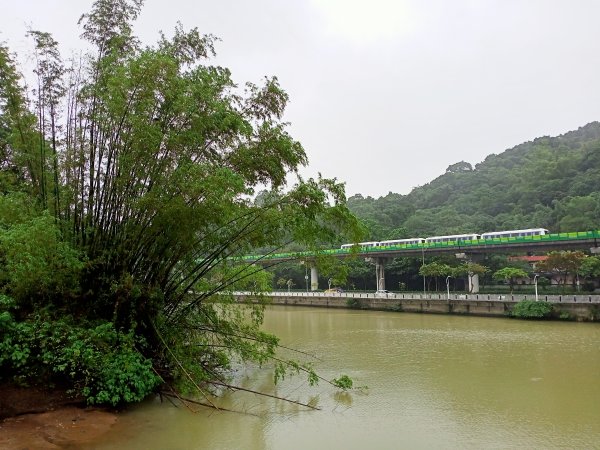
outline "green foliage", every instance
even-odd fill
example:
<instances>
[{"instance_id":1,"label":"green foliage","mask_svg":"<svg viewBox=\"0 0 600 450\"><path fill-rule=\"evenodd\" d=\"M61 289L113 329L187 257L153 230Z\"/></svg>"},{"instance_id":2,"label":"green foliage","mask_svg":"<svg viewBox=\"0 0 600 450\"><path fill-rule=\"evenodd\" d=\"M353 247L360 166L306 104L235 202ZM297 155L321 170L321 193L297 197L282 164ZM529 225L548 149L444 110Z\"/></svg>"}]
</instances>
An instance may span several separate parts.
<instances>
[{"instance_id":1,"label":"green foliage","mask_svg":"<svg viewBox=\"0 0 600 450\"><path fill-rule=\"evenodd\" d=\"M55 320L45 313L35 315L30 321L15 321L11 313L16 303L4 295L0 297L0 328L2 335L0 342L0 366L3 377L9 375L14 379L52 382L75 387L75 394L84 397L89 404L109 404L113 405L140 401L155 389L162 380L152 371L152 362L139 353L138 348L144 348L144 342L131 331L127 333L117 331L111 323L91 324L86 327L75 324L71 318L65 317Z\"/></svg>"},{"instance_id":2,"label":"green foliage","mask_svg":"<svg viewBox=\"0 0 600 450\"><path fill-rule=\"evenodd\" d=\"M570 313L566 311L562 311L559 316L560 319L563 320L571 320L571 318L572 318Z\"/></svg>"},{"instance_id":3,"label":"green foliage","mask_svg":"<svg viewBox=\"0 0 600 450\"><path fill-rule=\"evenodd\" d=\"M519 302L511 309L510 314L511 317L526 319L542 319L550 317L553 311L552 304L544 302L537 302L528 300L524 300Z\"/></svg>"},{"instance_id":4,"label":"green foliage","mask_svg":"<svg viewBox=\"0 0 600 450\"><path fill-rule=\"evenodd\" d=\"M548 258L538 264L537 268L542 271L554 273L559 277L559 284L564 284L569 274L575 275L582 266L585 259L587 259L586 255L580 251L557 251L548 253Z\"/></svg>"},{"instance_id":5,"label":"green foliage","mask_svg":"<svg viewBox=\"0 0 600 450\"><path fill-rule=\"evenodd\" d=\"M51 298L58 298L74 296L78 292L80 274L84 266L80 253L63 240L53 218L47 214L42 214L0 230L0 252L3 256L4 270L0 276L0 285L4 285L14 298L20 301L33 297L39 300ZM7 216L0 217L0 221L7 221ZM0 196L0 205L4 201Z\"/></svg>"},{"instance_id":6,"label":"green foliage","mask_svg":"<svg viewBox=\"0 0 600 450\"><path fill-rule=\"evenodd\" d=\"M423 276L433 278L435 281L435 290L438 291L438 278L448 276L454 276L455 272L454 268L446 264L435 261L431 262L432 263L422 265L419 270L419 274Z\"/></svg>"},{"instance_id":7,"label":"green foliage","mask_svg":"<svg viewBox=\"0 0 600 450\"><path fill-rule=\"evenodd\" d=\"M547 278L545 277L538 277L537 282L537 283L541 288L545 290L547 287L551 285L551 281Z\"/></svg>"},{"instance_id":8,"label":"green foliage","mask_svg":"<svg viewBox=\"0 0 600 450\"><path fill-rule=\"evenodd\" d=\"M347 375L343 375L338 378L332 380L333 384L341 389L346 390L352 389L353 385L353 382L351 378L350 379Z\"/></svg>"},{"instance_id":9,"label":"green foliage","mask_svg":"<svg viewBox=\"0 0 600 450\"><path fill-rule=\"evenodd\" d=\"M348 298L346 301L347 306L352 309L361 309L361 304L359 299L355 298L351 297L353 298Z\"/></svg>"},{"instance_id":10,"label":"green foliage","mask_svg":"<svg viewBox=\"0 0 600 450\"><path fill-rule=\"evenodd\" d=\"M590 256L583 259L579 268L579 272L582 276L592 278L600 278L600 257L596 256Z\"/></svg>"},{"instance_id":11,"label":"green foliage","mask_svg":"<svg viewBox=\"0 0 600 450\"><path fill-rule=\"evenodd\" d=\"M538 138L497 154L491 155L474 167L463 161L450 165L444 174L424 185L416 188L406 195L392 193L376 199L358 194L348 199L349 208L370 228L372 240L381 240L387 238L416 237L539 227L544 227L554 231L582 231L597 228L600 221L600 157L600 122L594 122L558 137ZM405 230L395 235L394 230Z\"/></svg>"},{"instance_id":12,"label":"green foliage","mask_svg":"<svg viewBox=\"0 0 600 450\"><path fill-rule=\"evenodd\" d=\"M152 366L173 383L198 390L198 383L221 379L236 361L265 363L276 356L277 338L259 331L263 316L262 305L238 305L221 293L237 289L260 293L270 290L273 277L253 262L241 264L239 257L256 248L276 249L291 244L316 250L335 242L356 240L364 229L347 208L343 184L334 179L299 177L298 170L308 162L302 145L288 133L288 124L282 120L289 98L275 77L266 78L259 84L247 83L242 92L227 69L210 63L216 38L177 26L171 37L163 35L155 45L144 47L133 34L133 22L141 12L142 0L96 0L80 21L90 51L68 72L57 43L47 32L30 31L35 46L37 87L34 103L28 101L14 60L5 46L0 45L0 290L14 300L3 300L0 325L6 334L2 336L2 376L43 380L56 378L74 385L92 403L119 403L139 400L158 385ZM42 311L52 311L44 321Z\"/></svg>"},{"instance_id":13,"label":"green foliage","mask_svg":"<svg viewBox=\"0 0 600 450\"><path fill-rule=\"evenodd\" d=\"M349 271L349 268L345 261L332 257L331 255L319 254L316 259L316 264L319 271L320 275L328 279L331 279L331 286L345 286L347 283L347 279Z\"/></svg>"},{"instance_id":14,"label":"green foliage","mask_svg":"<svg viewBox=\"0 0 600 450\"><path fill-rule=\"evenodd\" d=\"M493 278L496 280L508 282L510 286L511 292L512 293L513 288L516 278L523 278L528 277L528 273L519 268L513 267L505 267L493 273Z\"/></svg>"}]
</instances>

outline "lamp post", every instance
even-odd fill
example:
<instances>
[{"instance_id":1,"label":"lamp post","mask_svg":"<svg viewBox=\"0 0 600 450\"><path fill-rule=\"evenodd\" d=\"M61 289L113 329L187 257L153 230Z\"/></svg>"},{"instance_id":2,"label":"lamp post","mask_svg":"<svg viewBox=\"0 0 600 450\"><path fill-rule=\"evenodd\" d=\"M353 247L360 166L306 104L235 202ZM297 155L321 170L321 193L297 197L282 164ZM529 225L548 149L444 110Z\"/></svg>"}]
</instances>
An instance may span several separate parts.
<instances>
[{"instance_id":1,"label":"lamp post","mask_svg":"<svg viewBox=\"0 0 600 450\"><path fill-rule=\"evenodd\" d=\"M448 276L446 277L447 293L447 299L449 302L450 298L449 283L449 279L452 277Z\"/></svg>"},{"instance_id":2,"label":"lamp post","mask_svg":"<svg viewBox=\"0 0 600 450\"><path fill-rule=\"evenodd\" d=\"M306 289L307 294L309 289L308 286L308 279L309 279L307 271L307 267L305 265L305 275L304 279L305 277Z\"/></svg>"},{"instance_id":3,"label":"lamp post","mask_svg":"<svg viewBox=\"0 0 600 450\"><path fill-rule=\"evenodd\" d=\"M535 300L537 303L538 299L538 289L537 282L538 276L537 273L534 277L535 295Z\"/></svg>"},{"instance_id":4,"label":"lamp post","mask_svg":"<svg viewBox=\"0 0 600 450\"><path fill-rule=\"evenodd\" d=\"M422 248L422 268L425 264L424 247L424 246L423 242L422 244L421 242ZM424 296L426 293L426 279L424 274L423 276L423 290Z\"/></svg>"}]
</instances>

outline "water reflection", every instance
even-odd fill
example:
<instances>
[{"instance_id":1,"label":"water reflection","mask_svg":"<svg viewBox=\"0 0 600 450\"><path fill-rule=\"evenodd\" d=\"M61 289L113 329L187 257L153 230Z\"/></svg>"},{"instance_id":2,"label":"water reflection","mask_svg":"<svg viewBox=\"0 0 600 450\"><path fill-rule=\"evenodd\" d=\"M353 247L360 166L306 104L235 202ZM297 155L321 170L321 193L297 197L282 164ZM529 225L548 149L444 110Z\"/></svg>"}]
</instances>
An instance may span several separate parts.
<instances>
[{"instance_id":1,"label":"water reflection","mask_svg":"<svg viewBox=\"0 0 600 450\"><path fill-rule=\"evenodd\" d=\"M281 337L283 344L316 354L315 366L321 375L331 379L347 372L357 385L368 385L368 389L343 393L324 384L312 389L303 377L289 378L275 388L272 384L272 372L256 368L248 372L242 381L246 387L266 391L320 407L322 411L308 411L303 407L239 392L219 399L225 407L254 414L250 415L202 410L196 414L154 400L125 413L109 438L93 448L188 449L310 449L483 448L597 448L600 441L600 345L600 327L596 324L515 321L505 319L386 313L289 307L273 307L267 311L265 327Z\"/></svg>"}]
</instances>

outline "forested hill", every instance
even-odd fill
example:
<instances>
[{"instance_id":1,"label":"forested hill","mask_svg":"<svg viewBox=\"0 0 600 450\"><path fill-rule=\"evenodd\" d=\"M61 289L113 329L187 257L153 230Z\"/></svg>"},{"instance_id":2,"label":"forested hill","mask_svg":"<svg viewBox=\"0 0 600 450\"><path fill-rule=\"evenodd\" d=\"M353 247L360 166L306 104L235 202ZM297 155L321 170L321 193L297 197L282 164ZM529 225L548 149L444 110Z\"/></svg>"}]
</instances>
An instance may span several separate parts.
<instances>
[{"instance_id":1,"label":"forested hill","mask_svg":"<svg viewBox=\"0 0 600 450\"><path fill-rule=\"evenodd\" d=\"M553 232L566 231L577 231L600 228L600 122L592 122L580 128L557 137L541 137L509 149L498 155L492 154L473 168L471 164L461 161L448 167L445 173L427 184L413 189L407 196L394 193L375 199L358 194L350 198L348 203L351 210L366 223L371 233L369 239L381 239L475 232L538 227L544 227Z\"/></svg>"}]
</instances>

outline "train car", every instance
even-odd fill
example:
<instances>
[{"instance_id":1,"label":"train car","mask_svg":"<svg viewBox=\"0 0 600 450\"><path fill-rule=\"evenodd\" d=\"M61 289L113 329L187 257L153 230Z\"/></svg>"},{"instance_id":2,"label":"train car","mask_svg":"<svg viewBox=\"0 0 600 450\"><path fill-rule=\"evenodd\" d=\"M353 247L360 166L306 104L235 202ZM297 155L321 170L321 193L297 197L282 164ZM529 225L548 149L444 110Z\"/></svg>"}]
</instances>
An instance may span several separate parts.
<instances>
[{"instance_id":1,"label":"train car","mask_svg":"<svg viewBox=\"0 0 600 450\"><path fill-rule=\"evenodd\" d=\"M480 239L480 235L476 234L462 234L458 235L438 236L429 237L425 238L425 243L431 243L457 241L465 241L476 240Z\"/></svg>"},{"instance_id":2,"label":"train car","mask_svg":"<svg viewBox=\"0 0 600 450\"><path fill-rule=\"evenodd\" d=\"M374 247L378 246L379 242L375 241L371 241L373 242L364 242L356 244L356 245L360 247ZM354 246L355 244L343 244L341 247L341 249L348 249Z\"/></svg>"},{"instance_id":3,"label":"train car","mask_svg":"<svg viewBox=\"0 0 600 450\"><path fill-rule=\"evenodd\" d=\"M547 229L539 228L535 228L533 229L511 230L492 232L487 232L482 234L481 237L483 239L504 238L509 237L517 237L536 236L548 234L550 233Z\"/></svg>"},{"instance_id":4,"label":"train car","mask_svg":"<svg viewBox=\"0 0 600 450\"><path fill-rule=\"evenodd\" d=\"M388 240L379 242L379 246L385 246L402 245L419 244L424 242L426 240L423 238L407 238L409 239L404 239Z\"/></svg>"}]
</instances>

